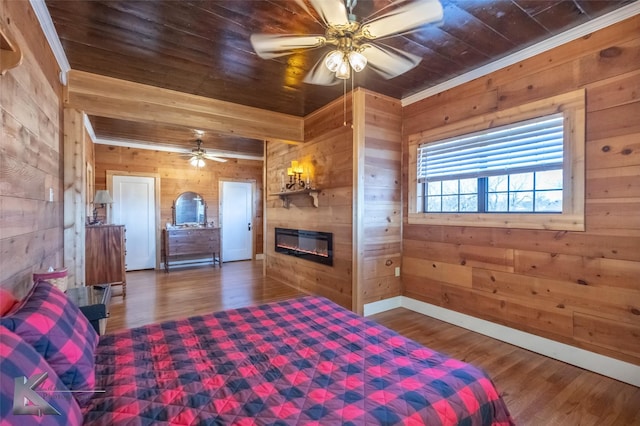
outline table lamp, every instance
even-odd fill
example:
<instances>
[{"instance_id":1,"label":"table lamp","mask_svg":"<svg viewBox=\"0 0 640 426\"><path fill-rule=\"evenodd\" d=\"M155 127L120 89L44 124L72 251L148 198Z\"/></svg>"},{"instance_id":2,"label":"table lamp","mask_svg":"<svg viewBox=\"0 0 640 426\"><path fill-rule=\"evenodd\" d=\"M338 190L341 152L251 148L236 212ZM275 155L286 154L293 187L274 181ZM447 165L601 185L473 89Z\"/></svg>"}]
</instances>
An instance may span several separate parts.
<instances>
[{"instance_id":1,"label":"table lamp","mask_svg":"<svg viewBox=\"0 0 640 426\"><path fill-rule=\"evenodd\" d=\"M99 203L103 209L108 204L114 203L108 191L106 190L100 190L96 191L93 203L94 204L93 215L93 224L97 223L97 206Z\"/></svg>"}]
</instances>

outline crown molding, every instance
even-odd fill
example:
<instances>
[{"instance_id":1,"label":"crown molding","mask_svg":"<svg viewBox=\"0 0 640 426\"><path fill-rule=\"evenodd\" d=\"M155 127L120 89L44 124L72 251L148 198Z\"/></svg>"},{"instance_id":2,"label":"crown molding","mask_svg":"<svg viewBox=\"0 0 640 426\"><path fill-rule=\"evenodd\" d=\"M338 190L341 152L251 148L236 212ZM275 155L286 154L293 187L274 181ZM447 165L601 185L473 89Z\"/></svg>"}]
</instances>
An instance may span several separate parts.
<instances>
[{"instance_id":1,"label":"crown molding","mask_svg":"<svg viewBox=\"0 0 640 426\"><path fill-rule=\"evenodd\" d=\"M400 104L404 107L476 79L535 56L562 45L632 17L640 13L640 0L578 26L517 52L444 82L402 99Z\"/></svg>"},{"instance_id":2,"label":"crown molding","mask_svg":"<svg viewBox=\"0 0 640 426\"><path fill-rule=\"evenodd\" d=\"M149 150L187 154L191 154L191 149L183 148L167 145L159 145L151 143L121 139L116 139L102 138L98 137L94 141L95 144L109 145L129 148ZM237 153L233 152L210 149L205 149L206 153L216 157L263 161L265 157Z\"/></svg>"},{"instance_id":3,"label":"crown molding","mask_svg":"<svg viewBox=\"0 0 640 426\"><path fill-rule=\"evenodd\" d=\"M71 68L52 20L44 0L30 0L31 5L57 62L60 69L59 79L62 84L66 86L67 84L67 73Z\"/></svg>"}]
</instances>

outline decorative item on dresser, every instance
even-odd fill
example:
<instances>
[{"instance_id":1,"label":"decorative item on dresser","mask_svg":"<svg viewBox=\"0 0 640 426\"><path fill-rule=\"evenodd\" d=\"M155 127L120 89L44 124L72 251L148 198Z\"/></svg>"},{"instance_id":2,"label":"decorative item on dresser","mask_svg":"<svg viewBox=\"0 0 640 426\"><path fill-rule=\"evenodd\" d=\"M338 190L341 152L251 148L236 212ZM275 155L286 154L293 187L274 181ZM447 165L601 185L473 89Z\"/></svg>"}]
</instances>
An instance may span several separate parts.
<instances>
[{"instance_id":1,"label":"decorative item on dresser","mask_svg":"<svg viewBox=\"0 0 640 426\"><path fill-rule=\"evenodd\" d=\"M95 195L93 203L94 207L92 220L90 224L99 224L97 217L98 213L97 212L97 208L99 204L103 210L109 204L113 204L113 200L111 196L108 191L104 190L98 190ZM106 218L106 212L105 215Z\"/></svg>"},{"instance_id":2,"label":"decorative item on dresser","mask_svg":"<svg viewBox=\"0 0 640 426\"><path fill-rule=\"evenodd\" d=\"M169 272L169 263L171 258L192 259L198 256L211 255L214 267L217 263L221 268L220 228L208 227L170 227L163 230L163 249L162 254L165 272Z\"/></svg>"},{"instance_id":3,"label":"decorative item on dresser","mask_svg":"<svg viewBox=\"0 0 640 426\"><path fill-rule=\"evenodd\" d=\"M207 222L207 205L202 196L197 193L188 191L179 195L172 205L172 224L175 226L206 226Z\"/></svg>"},{"instance_id":4,"label":"decorative item on dresser","mask_svg":"<svg viewBox=\"0 0 640 426\"><path fill-rule=\"evenodd\" d=\"M86 251L86 266L85 279L86 285L108 284L115 285L122 285L122 296L126 297L126 271L125 256L126 252L125 243L125 225L91 225L86 227L85 249Z\"/></svg>"}]
</instances>

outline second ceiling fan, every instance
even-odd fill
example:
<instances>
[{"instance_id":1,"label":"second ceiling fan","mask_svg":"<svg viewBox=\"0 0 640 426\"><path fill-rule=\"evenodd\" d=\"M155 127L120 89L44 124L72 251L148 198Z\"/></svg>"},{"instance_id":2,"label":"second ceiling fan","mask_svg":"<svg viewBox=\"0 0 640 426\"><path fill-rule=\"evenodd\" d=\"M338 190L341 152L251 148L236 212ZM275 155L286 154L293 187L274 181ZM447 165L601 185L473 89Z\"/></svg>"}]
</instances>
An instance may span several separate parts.
<instances>
[{"instance_id":1,"label":"second ceiling fan","mask_svg":"<svg viewBox=\"0 0 640 426\"><path fill-rule=\"evenodd\" d=\"M210 160L220 162L226 162L226 159L211 155L206 152L202 147L202 137L204 136L204 132L200 130L195 130L194 132L196 136L196 148L192 149L190 153L185 155L190 156L189 163L193 166L199 168L204 167L205 163L205 160Z\"/></svg>"},{"instance_id":2,"label":"second ceiling fan","mask_svg":"<svg viewBox=\"0 0 640 426\"><path fill-rule=\"evenodd\" d=\"M439 0L397 0L389 5L389 11L377 17L359 23L352 11L358 0L295 0L306 12L311 14L307 1L323 21L326 28L325 35L271 34L253 34L250 40L255 51L262 59L270 59L294 53L301 49L333 46L333 49L321 58L303 80L307 83L321 85L332 85L349 78L352 71L359 72L368 66L383 77L389 79L405 73L419 64L421 58L411 53L380 43L378 40L411 32L424 25L442 20L443 10Z\"/></svg>"}]
</instances>

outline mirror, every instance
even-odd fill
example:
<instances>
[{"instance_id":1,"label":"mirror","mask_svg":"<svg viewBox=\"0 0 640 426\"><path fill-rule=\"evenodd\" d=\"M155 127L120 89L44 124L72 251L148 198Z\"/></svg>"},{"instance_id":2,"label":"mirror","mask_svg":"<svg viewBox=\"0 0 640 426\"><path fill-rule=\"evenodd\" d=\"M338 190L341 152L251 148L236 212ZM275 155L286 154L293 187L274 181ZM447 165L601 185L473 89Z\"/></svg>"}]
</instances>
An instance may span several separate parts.
<instances>
[{"instance_id":1,"label":"mirror","mask_svg":"<svg viewBox=\"0 0 640 426\"><path fill-rule=\"evenodd\" d=\"M206 226L207 216L207 208L206 203L199 193L192 192L184 192L178 196L172 207L173 211L173 226L184 225L193 225Z\"/></svg>"}]
</instances>

